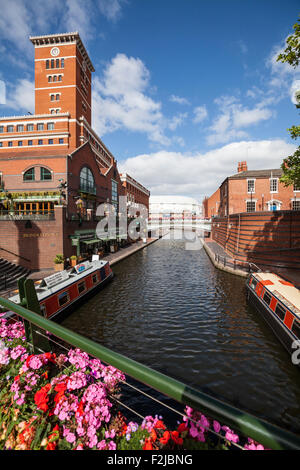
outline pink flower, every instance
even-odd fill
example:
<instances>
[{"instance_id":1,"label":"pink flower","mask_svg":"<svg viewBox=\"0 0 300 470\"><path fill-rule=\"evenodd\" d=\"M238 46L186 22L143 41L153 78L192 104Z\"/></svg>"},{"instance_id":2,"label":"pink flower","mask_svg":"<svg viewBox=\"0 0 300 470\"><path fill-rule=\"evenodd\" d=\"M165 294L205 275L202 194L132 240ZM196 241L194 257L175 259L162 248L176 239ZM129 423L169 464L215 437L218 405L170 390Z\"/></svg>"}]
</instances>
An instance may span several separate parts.
<instances>
[{"instance_id":1,"label":"pink flower","mask_svg":"<svg viewBox=\"0 0 300 470\"><path fill-rule=\"evenodd\" d=\"M70 432L69 432L66 437L66 440L70 443L74 443L76 441L76 437L74 433Z\"/></svg>"},{"instance_id":2,"label":"pink flower","mask_svg":"<svg viewBox=\"0 0 300 470\"><path fill-rule=\"evenodd\" d=\"M213 422L213 427L215 432L218 433L220 432L221 428L221 426L219 422L215 420Z\"/></svg>"}]
</instances>

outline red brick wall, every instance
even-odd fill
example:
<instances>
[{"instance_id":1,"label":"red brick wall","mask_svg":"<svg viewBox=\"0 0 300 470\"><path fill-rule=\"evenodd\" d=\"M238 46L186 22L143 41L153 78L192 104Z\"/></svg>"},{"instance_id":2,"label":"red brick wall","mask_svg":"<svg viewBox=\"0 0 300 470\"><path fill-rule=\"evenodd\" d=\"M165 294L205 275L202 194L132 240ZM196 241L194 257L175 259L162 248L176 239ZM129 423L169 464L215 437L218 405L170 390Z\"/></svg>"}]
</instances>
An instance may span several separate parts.
<instances>
[{"instance_id":1,"label":"red brick wall","mask_svg":"<svg viewBox=\"0 0 300 470\"><path fill-rule=\"evenodd\" d=\"M203 204L203 214L205 218L210 218L214 216L218 215L218 213L220 202L220 190L219 188L209 197L204 199Z\"/></svg>"},{"instance_id":2,"label":"red brick wall","mask_svg":"<svg viewBox=\"0 0 300 470\"><path fill-rule=\"evenodd\" d=\"M213 219L212 228L212 239L221 245L229 255L238 260L251 262L268 266L277 266L296 267L300 268L300 211L279 211L269 212L260 212L233 214L228 217L218 217Z\"/></svg>"}]
</instances>

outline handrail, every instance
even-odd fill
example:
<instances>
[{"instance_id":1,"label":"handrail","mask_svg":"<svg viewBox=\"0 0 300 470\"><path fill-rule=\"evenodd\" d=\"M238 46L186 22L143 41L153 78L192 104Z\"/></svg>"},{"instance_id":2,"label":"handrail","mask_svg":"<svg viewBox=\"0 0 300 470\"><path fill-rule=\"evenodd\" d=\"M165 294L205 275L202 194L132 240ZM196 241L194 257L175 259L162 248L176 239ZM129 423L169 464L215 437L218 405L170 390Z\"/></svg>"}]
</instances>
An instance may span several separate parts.
<instances>
[{"instance_id":1,"label":"handrail","mask_svg":"<svg viewBox=\"0 0 300 470\"><path fill-rule=\"evenodd\" d=\"M64 327L4 298L0 297L0 304L37 326L53 334L59 338L95 357L119 369L124 373L183 404L202 411L215 419L222 420L227 424L232 425L245 435L250 437L271 449L300 449L300 436L294 434L238 409L191 387L179 381L154 370L149 367L109 349Z\"/></svg>"}]
</instances>

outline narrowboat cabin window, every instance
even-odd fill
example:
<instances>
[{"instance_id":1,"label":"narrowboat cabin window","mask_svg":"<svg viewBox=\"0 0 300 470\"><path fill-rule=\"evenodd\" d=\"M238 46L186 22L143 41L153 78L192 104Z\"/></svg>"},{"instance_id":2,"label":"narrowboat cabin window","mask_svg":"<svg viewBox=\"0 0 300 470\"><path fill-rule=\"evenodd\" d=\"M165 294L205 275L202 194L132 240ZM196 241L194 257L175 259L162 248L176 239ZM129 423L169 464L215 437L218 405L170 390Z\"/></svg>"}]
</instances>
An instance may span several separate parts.
<instances>
[{"instance_id":1,"label":"narrowboat cabin window","mask_svg":"<svg viewBox=\"0 0 300 470\"><path fill-rule=\"evenodd\" d=\"M69 300L69 296L68 291L66 291L58 295L58 301L60 306L62 306L68 302Z\"/></svg>"},{"instance_id":2,"label":"narrowboat cabin window","mask_svg":"<svg viewBox=\"0 0 300 470\"><path fill-rule=\"evenodd\" d=\"M251 284L252 289L255 290L258 282L255 278L253 278Z\"/></svg>"},{"instance_id":3,"label":"narrowboat cabin window","mask_svg":"<svg viewBox=\"0 0 300 470\"><path fill-rule=\"evenodd\" d=\"M271 295L267 292L265 292L263 299L268 305L270 305L271 299Z\"/></svg>"},{"instance_id":4,"label":"narrowboat cabin window","mask_svg":"<svg viewBox=\"0 0 300 470\"><path fill-rule=\"evenodd\" d=\"M285 315L285 310L278 302L275 310L275 312L279 317L283 322Z\"/></svg>"},{"instance_id":5,"label":"narrowboat cabin window","mask_svg":"<svg viewBox=\"0 0 300 470\"><path fill-rule=\"evenodd\" d=\"M40 310L43 316L46 317L47 315L46 307L45 304L40 304Z\"/></svg>"},{"instance_id":6,"label":"narrowboat cabin window","mask_svg":"<svg viewBox=\"0 0 300 470\"><path fill-rule=\"evenodd\" d=\"M84 280L82 283L81 281L78 285L78 292L79 294L83 292L85 289L86 291L86 285Z\"/></svg>"},{"instance_id":7,"label":"narrowboat cabin window","mask_svg":"<svg viewBox=\"0 0 300 470\"><path fill-rule=\"evenodd\" d=\"M300 340L300 321L296 319L294 319L292 327L292 331Z\"/></svg>"},{"instance_id":8,"label":"narrowboat cabin window","mask_svg":"<svg viewBox=\"0 0 300 470\"><path fill-rule=\"evenodd\" d=\"M95 274L97 273L93 274L92 279L94 284L97 283L98 277L97 279L97 274Z\"/></svg>"}]
</instances>

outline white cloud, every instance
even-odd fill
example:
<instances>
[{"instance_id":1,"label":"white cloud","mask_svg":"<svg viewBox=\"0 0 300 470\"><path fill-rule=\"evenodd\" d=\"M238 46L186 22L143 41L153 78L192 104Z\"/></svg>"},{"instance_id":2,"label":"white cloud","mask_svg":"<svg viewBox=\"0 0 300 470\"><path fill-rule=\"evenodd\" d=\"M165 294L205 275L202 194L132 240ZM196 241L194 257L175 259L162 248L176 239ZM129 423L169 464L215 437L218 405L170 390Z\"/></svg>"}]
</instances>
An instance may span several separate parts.
<instances>
[{"instance_id":1,"label":"white cloud","mask_svg":"<svg viewBox=\"0 0 300 470\"><path fill-rule=\"evenodd\" d=\"M242 54L246 54L248 52L248 48L244 41L240 40L237 43L240 50Z\"/></svg>"},{"instance_id":2,"label":"white cloud","mask_svg":"<svg viewBox=\"0 0 300 470\"><path fill-rule=\"evenodd\" d=\"M160 102L156 101L147 94L150 92L150 72L139 58L128 57L124 54L118 53L106 67L102 79L95 77L93 85L93 125L98 133L102 136L106 133L121 129L125 129L134 132L141 132L146 134L151 141L164 145L169 145L173 139L165 135L167 129L174 131L178 126L182 124L187 116L187 113L180 113L170 118L164 116L162 110L162 106Z\"/></svg>"},{"instance_id":3,"label":"white cloud","mask_svg":"<svg viewBox=\"0 0 300 470\"><path fill-rule=\"evenodd\" d=\"M34 83L29 80L25 79L20 79L12 89L7 92L7 106L11 108L16 110L20 110L33 113L35 105L34 98Z\"/></svg>"},{"instance_id":4,"label":"white cloud","mask_svg":"<svg viewBox=\"0 0 300 470\"><path fill-rule=\"evenodd\" d=\"M266 108L262 109L258 107L251 109L236 109L233 113L233 126L237 128L246 127L251 125L256 124L261 121L269 119L272 115L272 111Z\"/></svg>"},{"instance_id":5,"label":"white cloud","mask_svg":"<svg viewBox=\"0 0 300 470\"><path fill-rule=\"evenodd\" d=\"M195 107L193 111L195 116L194 117L193 122L195 123L199 123L206 119L208 115L208 113L205 105L203 106L201 106Z\"/></svg>"},{"instance_id":6,"label":"white cloud","mask_svg":"<svg viewBox=\"0 0 300 470\"><path fill-rule=\"evenodd\" d=\"M279 168L284 157L294 152L295 146L287 143L283 140L245 141L235 142L205 153L196 153L192 154L179 152L171 152L164 150L155 153L138 155L119 163L120 171L131 174L149 189L153 195L165 194L190 196L199 199L205 195L211 195L226 177L237 173L237 162L246 160L248 164L248 169L256 169Z\"/></svg>"},{"instance_id":7,"label":"white cloud","mask_svg":"<svg viewBox=\"0 0 300 470\"><path fill-rule=\"evenodd\" d=\"M116 21L119 17L121 13L121 4L125 2L122 0L98 0L98 5L101 13L109 19L109 20Z\"/></svg>"},{"instance_id":8,"label":"white cloud","mask_svg":"<svg viewBox=\"0 0 300 470\"><path fill-rule=\"evenodd\" d=\"M188 100L185 98L174 95L171 95L169 99L172 103L173 102L184 105L188 105L190 104Z\"/></svg>"}]
</instances>

